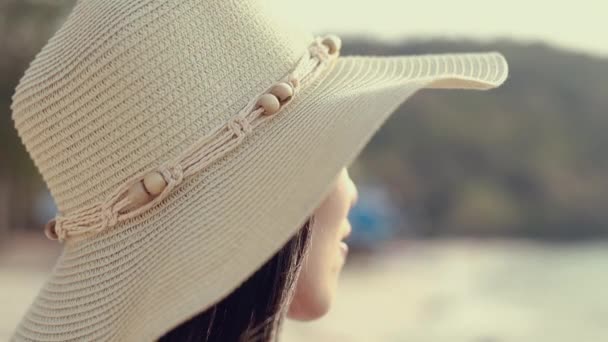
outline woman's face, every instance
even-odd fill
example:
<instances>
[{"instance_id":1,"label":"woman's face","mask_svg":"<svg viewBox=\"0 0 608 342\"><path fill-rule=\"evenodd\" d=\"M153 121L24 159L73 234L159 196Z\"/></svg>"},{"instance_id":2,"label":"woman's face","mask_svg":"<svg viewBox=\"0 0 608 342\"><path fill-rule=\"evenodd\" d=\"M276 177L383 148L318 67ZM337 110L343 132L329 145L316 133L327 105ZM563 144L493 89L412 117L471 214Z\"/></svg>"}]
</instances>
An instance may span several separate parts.
<instances>
[{"instance_id":1,"label":"woman's face","mask_svg":"<svg viewBox=\"0 0 608 342\"><path fill-rule=\"evenodd\" d=\"M298 279L294 296L288 312L288 317L297 320L311 320L321 317L329 310L337 285L337 280L345 260L348 248L343 241L350 233L351 227L347 217L349 211L356 201L358 195L356 187L348 174L347 168L343 168L337 178L333 188L327 196L313 213L314 217L312 228L312 240L308 255L303 262L303 267Z\"/></svg>"}]
</instances>

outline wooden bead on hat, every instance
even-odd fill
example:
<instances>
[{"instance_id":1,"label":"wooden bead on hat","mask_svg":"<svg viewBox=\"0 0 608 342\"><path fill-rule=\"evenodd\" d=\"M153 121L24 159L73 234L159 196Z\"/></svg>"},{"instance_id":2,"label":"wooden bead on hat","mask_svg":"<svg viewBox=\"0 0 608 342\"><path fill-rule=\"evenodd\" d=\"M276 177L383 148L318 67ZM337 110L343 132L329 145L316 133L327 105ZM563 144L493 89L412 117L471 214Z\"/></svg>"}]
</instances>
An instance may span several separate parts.
<instances>
[{"instance_id":1,"label":"wooden bead on hat","mask_svg":"<svg viewBox=\"0 0 608 342\"><path fill-rule=\"evenodd\" d=\"M166 187L167 183L162 175L158 171L154 171L145 175L142 180L133 184L128 190L127 195L129 197L131 205L136 206L142 205L150 201L155 197L159 195Z\"/></svg>"},{"instance_id":2,"label":"wooden bead on hat","mask_svg":"<svg viewBox=\"0 0 608 342\"><path fill-rule=\"evenodd\" d=\"M263 114L266 115L271 115L277 112L280 108L280 104L279 100L275 95L270 93L268 93L261 95L258 99L257 103L257 107L262 107L264 110Z\"/></svg>"},{"instance_id":3,"label":"wooden bead on hat","mask_svg":"<svg viewBox=\"0 0 608 342\"><path fill-rule=\"evenodd\" d=\"M341 49L341 40L338 36L334 35L329 35L323 39L322 42L325 45L329 48L329 52L330 54L334 54Z\"/></svg>"},{"instance_id":4,"label":"wooden bead on hat","mask_svg":"<svg viewBox=\"0 0 608 342\"><path fill-rule=\"evenodd\" d=\"M274 94L280 101L281 102L283 102L287 100L292 96L293 96L293 89L291 85L282 81L271 88L270 93Z\"/></svg>"},{"instance_id":5,"label":"wooden bead on hat","mask_svg":"<svg viewBox=\"0 0 608 342\"><path fill-rule=\"evenodd\" d=\"M135 183L128 189L127 196L132 207L133 206L139 206L144 204L150 201L152 197L146 190L142 181L139 181Z\"/></svg>"},{"instance_id":6,"label":"wooden bead on hat","mask_svg":"<svg viewBox=\"0 0 608 342\"><path fill-rule=\"evenodd\" d=\"M156 172L151 172L146 175L143 179L143 183L144 187L150 195L155 196L159 195L166 187L167 183L161 173L154 171Z\"/></svg>"},{"instance_id":7,"label":"wooden bead on hat","mask_svg":"<svg viewBox=\"0 0 608 342\"><path fill-rule=\"evenodd\" d=\"M44 228L44 232L48 239L53 240L58 240L58 236L55 230L55 223L56 223L55 219L51 219L45 224Z\"/></svg>"}]
</instances>

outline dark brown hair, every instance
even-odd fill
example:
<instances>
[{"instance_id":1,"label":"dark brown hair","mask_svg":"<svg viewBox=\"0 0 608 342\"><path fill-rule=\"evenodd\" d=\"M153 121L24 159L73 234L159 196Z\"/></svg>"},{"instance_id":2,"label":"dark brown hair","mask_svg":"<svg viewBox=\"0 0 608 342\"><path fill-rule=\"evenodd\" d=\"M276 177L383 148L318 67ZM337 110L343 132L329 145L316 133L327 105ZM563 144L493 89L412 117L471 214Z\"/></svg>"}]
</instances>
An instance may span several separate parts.
<instances>
[{"instance_id":1,"label":"dark brown hair","mask_svg":"<svg viewBox=\"0 0 608 342\"><path fill-rule=\"evenodd\" d=\"M311 216L302 227L279 251L240 286L223 300L173 329L160 338L160 342L178 341L231 342L265 342L276 341L291 298L295 289L295 283L310 242L311 228L314 217Z\"/></svg>"}]
</instances>

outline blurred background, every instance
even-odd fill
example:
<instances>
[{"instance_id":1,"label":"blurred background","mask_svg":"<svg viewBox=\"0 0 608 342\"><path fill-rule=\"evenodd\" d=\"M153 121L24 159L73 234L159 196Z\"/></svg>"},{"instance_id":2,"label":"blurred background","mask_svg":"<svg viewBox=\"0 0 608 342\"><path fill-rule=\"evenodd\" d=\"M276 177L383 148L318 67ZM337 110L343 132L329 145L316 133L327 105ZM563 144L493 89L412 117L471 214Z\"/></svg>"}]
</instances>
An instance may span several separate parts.
<instances>
[{"instance_id":1,"label":"blurred background","mask_svg":"<svg viewBox=\"0 0 608 342\"><path fill-rule=\"evenodd\" d=\"M441 90L422 90L401 107L387 122L349 169L361 196L350 217L354 230L350 243L352 252L341 279L336 305L324 319L310 323L287 322L285 341L457 341L480 342L535 341L605 341L608 337L608 193L608 92L608 54L606 12L600 1L582 0L569 4L543 0L535 1L390 1L307 0L302 2L267 0L266 4L281 17L318 34L334 32L343 38L343 55L370 54L389 55L500 50L510 63L510 77L502 87L488 92ZM45 239L41 226L56 213L53 200L15 132L9 107L14 88L31 60L60 25L75 1L0 0L0 289L0 341L7 339L59 254L59 244Z\"/></svg>"}]
</instances>

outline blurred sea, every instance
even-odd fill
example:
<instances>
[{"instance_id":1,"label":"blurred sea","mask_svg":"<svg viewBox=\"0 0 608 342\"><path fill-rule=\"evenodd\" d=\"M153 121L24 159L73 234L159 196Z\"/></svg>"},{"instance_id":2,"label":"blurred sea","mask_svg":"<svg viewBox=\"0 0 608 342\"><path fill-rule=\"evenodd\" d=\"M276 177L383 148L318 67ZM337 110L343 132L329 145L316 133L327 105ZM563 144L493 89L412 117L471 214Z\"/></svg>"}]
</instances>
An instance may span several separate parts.
<instances>
[{"instance_id":1,"label":"blurred sea","mask_svg":"<svg viewBox=\"0 0 608 342\"><path fill-rule=\"evenodd\" d=\"M441 240L432 242L413 241L394 242L379 254L351 256L343 272L335 305L327 316L318 321L303 323L288 321L284 329L282 342L312 341L320 342L331 341L411 341L492 342L553 341L605 341L608 337L608 262L608 243L559 244L544 244L513 240ZM0 341L6 340L45 278L59 252L55 246L37 237L24 236L3 245L0 251Z\"/></svg>"}]
</instances>

